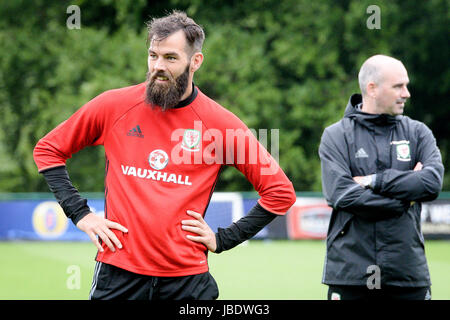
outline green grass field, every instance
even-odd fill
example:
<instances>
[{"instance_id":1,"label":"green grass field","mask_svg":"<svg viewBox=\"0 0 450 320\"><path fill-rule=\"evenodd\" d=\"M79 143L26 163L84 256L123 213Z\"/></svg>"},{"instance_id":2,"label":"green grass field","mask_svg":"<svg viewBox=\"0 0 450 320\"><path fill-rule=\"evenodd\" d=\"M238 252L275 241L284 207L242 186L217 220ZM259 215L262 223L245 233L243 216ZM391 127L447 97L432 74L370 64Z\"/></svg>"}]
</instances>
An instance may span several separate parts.
<instances>
[{"instance_id":1,"label":"green grass field","mask_svg":"<svg viewBox=\"0 0 450 320\"><path fill-rule=\"evenodd\" d=\"M321 284L322 270L326 244L322 241L250 241L245 244L219 255L210 254L209 261L210 269L219 286L220 294L219 299L242 299L257 300L261 299L288 300L321 300L326 298L327 287ZM71 299L82 300L88 298L93 273L96 250L92 243L57 242L0 242L0 299ZM426 241L426 252L432 279L433 300L450 299L450 241ZM79 288L75 279L79 275Z\"/></svg>"}]
</instances>

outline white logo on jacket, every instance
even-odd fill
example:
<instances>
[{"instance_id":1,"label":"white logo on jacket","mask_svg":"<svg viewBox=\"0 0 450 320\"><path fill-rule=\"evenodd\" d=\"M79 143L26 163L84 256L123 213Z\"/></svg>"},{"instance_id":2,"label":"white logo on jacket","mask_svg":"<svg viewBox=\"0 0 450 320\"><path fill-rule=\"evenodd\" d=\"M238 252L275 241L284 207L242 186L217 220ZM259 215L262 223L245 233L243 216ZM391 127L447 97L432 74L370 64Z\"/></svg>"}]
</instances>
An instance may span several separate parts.
<instances>
[{"instance_id":1,"label":"white logo on jacket","mask_svg":"<svg viewBox=\"0 0 450 320\"><path fill-rule=\"evenodd\" d=\"M411 161L411 157L410 150L409 141L405 140L400 140L402 141L393 141L392 140L391 145L395 145L396 149L397 160L402 161Z\"/></svg>"},{"instance_id":2,"label":"white logo on jacket","mask_svg":"<svg viewBox=\"0 0 450 320\"><path fill-rule=\"evenodd\" d=\"M368 154L366 152L363 148L361 148L356 152L355 157L356 158L368 158Z\"/></svg>"}]
</instances>

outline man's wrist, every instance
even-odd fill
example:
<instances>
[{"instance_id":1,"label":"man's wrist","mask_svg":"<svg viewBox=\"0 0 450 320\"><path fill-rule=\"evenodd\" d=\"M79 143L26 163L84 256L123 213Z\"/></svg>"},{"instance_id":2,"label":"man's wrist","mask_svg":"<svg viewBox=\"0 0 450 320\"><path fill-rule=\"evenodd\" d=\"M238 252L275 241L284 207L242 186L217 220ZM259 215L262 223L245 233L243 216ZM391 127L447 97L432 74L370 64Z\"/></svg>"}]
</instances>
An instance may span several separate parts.
<instances>
[{"instance_id":1,"label":"man's wrist","mask_svg":"<svg viewBox=\"0 0 450 320\"><path fill-rule=\"evenodd\" d=\"M222 252L223 251L222 249L220 236L218 231L216 234L215 232L216 244L216 248L214 252L215 253L217 254Z\"/></svg>"},{"instance_id":2,"label":"man's wrist","mask_svg":"<svg viewBox=\"0 0 450 320\"><path fill-rule=\"evenodd\" d=\"M373 190L375 188L376 178L376 174L372 174L372 175L367 176L371 178L369 179L370 181L368 185L368 189L369 188Z\"/></svg>"},{"instance_id":3,"label":"man's wrist","mask_svg":"<svg viewBox=\"0 0 450 320\"><path fill-rule=\"evenodd\" d=\"M373 189L375 186L376 178L376 174L372 174L372 175L363 176L360 181L361 181L361 185L365 188L368 188Z\"/></svg>"}]
</instances>

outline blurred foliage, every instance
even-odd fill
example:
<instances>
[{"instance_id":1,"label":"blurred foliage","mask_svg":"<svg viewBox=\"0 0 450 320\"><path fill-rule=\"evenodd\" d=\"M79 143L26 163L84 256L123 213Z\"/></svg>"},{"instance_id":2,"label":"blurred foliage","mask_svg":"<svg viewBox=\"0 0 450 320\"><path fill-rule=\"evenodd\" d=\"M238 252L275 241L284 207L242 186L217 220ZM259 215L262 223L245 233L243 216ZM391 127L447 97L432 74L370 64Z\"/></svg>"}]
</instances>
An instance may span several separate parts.
<instances>
[{"instance_id":1,"label":"blurred foliage","mask_svg":"<svg viewBox=\"0 0 450 320\"><path fill-rule=\"evenodd\" d=\"M44 179L38 175L32 156L32 150L39 139L88 101L105 90L136 84L146 80L146 20L166 14L173 9L184 10L204 27L206 35L204 49L205 61L195 76L195 81L202 91L239 116L252 129L279 129L280 164L294 184L297 191L320 191L320 163L317 151L323 128L341 119L349 96L358 91L357 74L361 63L371 55L381 53L393 56L403 61L409 72L411 97L406 109L406 114L425 123L433 130L441 150L446 168L450 165L450 127L445 119L450 119L448 95L450 83L448 28L449 13L447 0L382 1L336 0L319 1L291 0L230 1L208 0L134 1L130 0L70 1L3 1L0 5L0 111L0 192L48 191ZM104 152L101 147L84 149L67 162L69 172L79 191L102 191L104 175ZM222 174L217 190L251 190L251 186L237 170L227 168ZM66 28L67 7L74 4L81 8L81 29ZM367 29L366 22L370 15L365 9L374 4L381 8L381 29ZM444 189L450 191L450 176L445 176Z\"/></svg>"}]
</instances>

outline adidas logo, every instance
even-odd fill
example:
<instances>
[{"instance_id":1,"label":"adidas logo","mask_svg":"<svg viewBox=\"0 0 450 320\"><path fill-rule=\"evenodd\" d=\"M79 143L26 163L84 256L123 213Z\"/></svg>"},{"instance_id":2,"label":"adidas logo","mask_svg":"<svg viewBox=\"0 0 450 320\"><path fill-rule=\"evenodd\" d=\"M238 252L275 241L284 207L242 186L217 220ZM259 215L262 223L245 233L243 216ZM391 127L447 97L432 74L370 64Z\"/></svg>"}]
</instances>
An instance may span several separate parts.
<instances>
[{"instance_id":1,"label":"adidas logo","mask_svg":"<svg viewBox=\"0 0 450 320\"><path fill-rule=\"evenodd\" d=\"M368 158L368 155L363 148L361 148L356 152L355 157L356 158Z\"/></svg>"},{"instance_id":2,"label":"adidas logo","mask_svg":"<svg viewBox=\"0 0 450 320\"><path fill-rule=\"evenodd\" d=\"M144 136L141 130L139 125L138 125L132 129L128 131L127 136L133 136L141 138L144 138Z\"/></svg>"}]
</instances>

